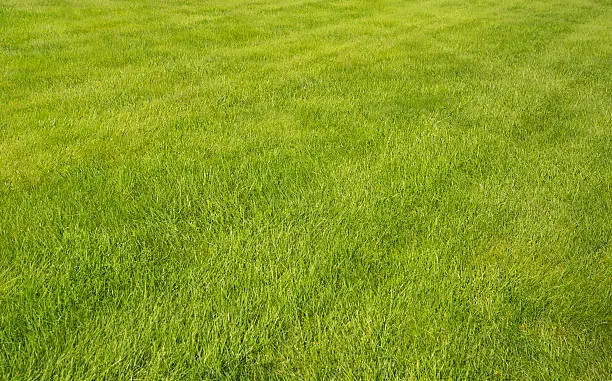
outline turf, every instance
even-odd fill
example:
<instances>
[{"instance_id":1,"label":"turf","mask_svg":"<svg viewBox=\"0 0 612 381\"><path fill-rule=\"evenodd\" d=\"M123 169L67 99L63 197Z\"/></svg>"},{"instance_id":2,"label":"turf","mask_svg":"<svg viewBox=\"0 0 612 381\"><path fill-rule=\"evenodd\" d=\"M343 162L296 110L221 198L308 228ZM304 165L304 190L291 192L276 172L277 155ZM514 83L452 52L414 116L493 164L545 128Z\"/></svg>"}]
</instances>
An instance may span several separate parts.
<instances>
[{"instance_id":1,"label":"turf","mask_svg":"<svg viewBox=\"0 0 612 381\"><path fill-rule=\"evenodd\" d=\"M402 1L222 0L216 1L0 0L0 379L204 379L515 379L604 380L612 377L612 4L609 0L492 1L426 0Z\"/></svg>"}]
</instances>

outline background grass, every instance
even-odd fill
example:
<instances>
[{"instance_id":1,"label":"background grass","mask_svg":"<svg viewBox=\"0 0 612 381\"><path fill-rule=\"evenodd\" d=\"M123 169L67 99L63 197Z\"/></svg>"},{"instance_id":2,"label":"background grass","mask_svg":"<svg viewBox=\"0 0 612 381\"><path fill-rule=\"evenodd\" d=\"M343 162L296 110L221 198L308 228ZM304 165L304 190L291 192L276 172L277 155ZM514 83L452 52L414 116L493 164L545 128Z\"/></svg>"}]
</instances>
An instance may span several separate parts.
<instances>
[{"instance_id":1,"label":"background grass","mask_svg":"<svg viewBox=\"0 0 612 381\"><path fill-rule=\"evenodd\" d=\"M612 379L612 196L612 4L609 0L529 1L382 0L320 1L213 1L0 0L0 379L398 378L541 379Z\"/></svg>"}]
</instances>

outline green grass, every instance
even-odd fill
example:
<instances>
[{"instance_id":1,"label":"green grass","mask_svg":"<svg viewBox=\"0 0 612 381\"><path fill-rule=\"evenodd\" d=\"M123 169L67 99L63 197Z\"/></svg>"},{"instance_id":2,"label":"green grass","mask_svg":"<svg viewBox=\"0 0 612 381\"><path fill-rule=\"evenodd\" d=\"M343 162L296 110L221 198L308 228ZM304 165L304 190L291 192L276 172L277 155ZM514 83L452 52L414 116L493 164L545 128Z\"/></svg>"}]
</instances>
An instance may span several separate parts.
<instances>
[{"instance_id":1,"label":"green grass","mask_svg":"<svg viewBox=\"0 0 612 381\"><path fill-rule=\"evenodd\" d=\"M426 0L404 1L222 0L218 1L0 0L0 379L200 379L204 378L309 379L507 379L610 380L612 375L612 6L610 0L492 1Z\"/></svg>"}]
</instances>

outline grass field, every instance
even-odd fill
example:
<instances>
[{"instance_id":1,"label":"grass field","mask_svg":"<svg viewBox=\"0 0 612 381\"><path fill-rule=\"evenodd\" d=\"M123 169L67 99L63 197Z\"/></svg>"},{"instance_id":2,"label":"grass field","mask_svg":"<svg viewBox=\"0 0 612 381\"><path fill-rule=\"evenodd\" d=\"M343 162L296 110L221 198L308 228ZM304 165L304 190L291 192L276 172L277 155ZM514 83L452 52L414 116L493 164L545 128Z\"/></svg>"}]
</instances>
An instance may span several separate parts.
<instances>
[{"instance_id":1,"label":"grass field","mask_svg":"<svg viewBox=\"0 0 612 381\"><path fill-rule=\"evenodd\" d=\"M612 3L608 0L492 1L427 0L399 1L228 0L210 1L0 0L0 379L356 379L505 379L612 380Z\"/></svg>"}]
</instances>

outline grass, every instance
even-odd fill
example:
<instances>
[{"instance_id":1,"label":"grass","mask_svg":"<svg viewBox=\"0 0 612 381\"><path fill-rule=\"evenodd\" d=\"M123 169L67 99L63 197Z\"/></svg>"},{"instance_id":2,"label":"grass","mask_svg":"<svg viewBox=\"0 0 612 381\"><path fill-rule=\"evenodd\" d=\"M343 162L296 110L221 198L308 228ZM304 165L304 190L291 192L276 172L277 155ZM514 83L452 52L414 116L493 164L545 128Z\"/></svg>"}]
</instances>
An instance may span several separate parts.
<instances>
[{"instance_id":1,"label":"grass","mask_svg":"<svg viewBox=\"0 0 612 381\"><path fill-rule=\"evenodd\" d=\"M528 1L382 0L182 1L0 0L0 379L200 379L204 378L307 379L514 379L603 380L612 378L612 128L612 3L607 0Z\"/></svg>"}]
</instances>

